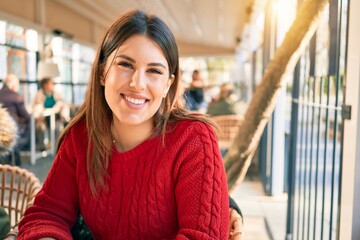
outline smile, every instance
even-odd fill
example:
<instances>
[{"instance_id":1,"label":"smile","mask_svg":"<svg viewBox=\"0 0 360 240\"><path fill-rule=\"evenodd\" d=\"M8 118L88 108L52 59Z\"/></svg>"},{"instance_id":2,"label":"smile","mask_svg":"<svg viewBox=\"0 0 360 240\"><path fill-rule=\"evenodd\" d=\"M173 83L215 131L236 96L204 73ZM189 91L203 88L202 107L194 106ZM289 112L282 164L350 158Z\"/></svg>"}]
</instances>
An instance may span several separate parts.
<instances>
[{"instance_id":1,"label":"smile","mask_svg":"<svg viewBox=\"0 0 360 240\"><path fill-rule=\"evenodd\" d=\"M130 103L137 105L142 105L148 100L144 99L137 99L129 97L124 95L124 99Z\"/></svg>"}]
</instances>

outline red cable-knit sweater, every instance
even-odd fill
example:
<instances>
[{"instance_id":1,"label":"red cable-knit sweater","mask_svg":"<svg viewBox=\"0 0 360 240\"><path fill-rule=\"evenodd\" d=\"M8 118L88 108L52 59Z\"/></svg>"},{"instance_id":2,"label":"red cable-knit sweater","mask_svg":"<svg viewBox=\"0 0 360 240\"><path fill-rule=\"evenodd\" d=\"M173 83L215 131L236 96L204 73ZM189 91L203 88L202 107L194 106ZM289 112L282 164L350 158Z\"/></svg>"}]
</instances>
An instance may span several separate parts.
<instances>
[{"instance_id":1,"label":"red cable-knit sweater","mask_svg":"<svg viewBox=\"0 0 360 240\"><path fill-rule=\"evenodd\" d=\"M43 237L52 237L58 239L71 239L70 231L80 211L87 225L93 233L95 239L228 239L229 213L228 192L225 171L215 135L211 127L204 123L193 121L181 121L166 134L164 148L161 135L145 141L131 150L123 153L117 152L114 147L108 169L107 188L100 191L100 196L97 200L91 193L86 171L87 132L84 120L73 127L65 138L61 146L41 191L37 195L33 206L27 209L25 215L19 225L19 239L37 239Z\"/></svg>"}]
</instances>

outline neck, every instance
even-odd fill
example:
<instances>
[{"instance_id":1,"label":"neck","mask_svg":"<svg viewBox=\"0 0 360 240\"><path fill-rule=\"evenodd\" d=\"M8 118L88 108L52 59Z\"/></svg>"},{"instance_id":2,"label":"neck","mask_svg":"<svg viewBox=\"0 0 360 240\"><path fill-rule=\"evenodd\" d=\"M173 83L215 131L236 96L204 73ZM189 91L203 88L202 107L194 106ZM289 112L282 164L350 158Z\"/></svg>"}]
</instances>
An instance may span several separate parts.
<instances>
[{"instance_id":1,"label":"neck","mask_svg":"<svg viewBox=\"0 0 360 240\"><path fill-rule=\"evenodd\" d=\"M124 125L118 122L115 124L113 124L111 130L112 134L113 142L115 146L119 152L125 152L130 150L134 148L150 137L153 133L153 126L142 124L144 125Z\"/></svg>"}]
</instances>

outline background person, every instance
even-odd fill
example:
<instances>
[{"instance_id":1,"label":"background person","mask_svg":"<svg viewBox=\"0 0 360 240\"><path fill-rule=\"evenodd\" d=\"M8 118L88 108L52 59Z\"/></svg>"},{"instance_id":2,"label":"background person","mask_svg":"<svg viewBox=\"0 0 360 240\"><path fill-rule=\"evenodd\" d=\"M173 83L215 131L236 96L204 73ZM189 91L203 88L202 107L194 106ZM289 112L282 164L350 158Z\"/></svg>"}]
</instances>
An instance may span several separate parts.
<instances>
[{"instance_id":1,"label":"background person","mask_svg":"<svg viewBox=\"0 0 360 240\"><path fill-rule=\"evenodd\" d=\"M193 115L179 104L179 56L174 36L164 22L157 17L140 11L131 11L118 18L107 32L99 48L92 69L85 102L64 130L59 138L58 151L51 169L32 206L28 208L19 225L19 239L36 239L47 237L58 239L71 239L70 230L80 212L89 228L96 239L172 239L176 238L205 239L228 239L230 215L226 175L211 120L203 115Z\"/></svg>"},{"instance_id":2,"label":"background person","mask_svg":"<svg viewBox=\"0 0 360 240\"><path fill-rule=\"evenodd\" d=\"M189 110L196 111L198 111L203 108L206 108L206 103L204 95L205 95L204 91L204 87L203 80L199 71L200 70L194 70L192 76L192 81L189 87L185 91L185 98L186 104Z\"/></svg>"},{"instance_id":3,"label":"background person","mask_svg":"<svg viewBox=\"0 0 360 240\"><path fill-rule=\"evenodd\" d=\"M15 160L15 164L19 166L21 165L20 152L22 150L28 150L30 146L30 130L29 126L31 117L27 111L24 104L24 99L19 93L20 83L19 79L16 75L12 74L8 74L4 80L4 84L0 91L0 103L9 113L17 123L18 131L18 137L15 145L13 149L14 153Z\"/></svg>"},{"instance_id":4,"label":"background person","mask_svg":"<svg viewBox=\"0 0 360 240\"><path fill-rule=\"evenodd\" d=\"M210 116L227 115L232 115L236 114L236 112L234 108L235 102L231 97L234 92L234 89L231 83L225 83L221 85L220 90L218 97L209 104L207 110L207 114L212 115Z\"/></svg>"},{"instance_id":5,"label":"background person","mask_svg":"<svg viewBox=\"0 0 360 240\"><path fill-rule=\"evenodd\" d=\"M10 222L9 217L7 213L1 205L0 207L0 239L5 239L10 230Z\"/></svg>"},{"instance_id":6,"label":"background person","mask_svg":"<svg viewBox=\"0 0 360 240\"><path fill-rule=\"evenodd\" d=\"M43 116L45 109L50 109L51 107L55 114L58 125L68 122L70 119L70 110L68 106L59 92L55 91L53 79L51 78L43 78L40 82L40 88L36 94L33 100L33 112L36 122L36 134L37 150L45 150L46 148L44 144L45 136L45 131L50 128L50 116ZM58 129L58 126L55 128Z\"/></svg>"}]
</instances>

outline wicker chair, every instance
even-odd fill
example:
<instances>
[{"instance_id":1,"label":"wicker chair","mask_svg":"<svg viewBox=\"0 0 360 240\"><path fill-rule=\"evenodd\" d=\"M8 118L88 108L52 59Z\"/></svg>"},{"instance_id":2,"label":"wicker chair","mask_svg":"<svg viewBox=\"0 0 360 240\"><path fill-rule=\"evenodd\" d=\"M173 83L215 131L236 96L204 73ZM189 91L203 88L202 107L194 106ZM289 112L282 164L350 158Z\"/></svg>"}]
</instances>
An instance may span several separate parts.
<instances>
[{"instance_id":1,"label":"wicker chair","mask_svg":"<svg viewBox=\"0 0 360 240\"><path fill-rule=\"evenodd\" d=\"M242 121L243 121L243 117L238 115L220 115L218 116L212 116L211 118L216 122L219 127L221 131L220 135L218 136L218 140L220 148L223 149L228 149L232 144L238 132L239 127Z\"/></svg>"},{"instance_id":2,"label":"wicker chair","mask_svg":"<svg viewBox=\"0 0 360 240\"><path fill-rule=\"evenodd\" d=\"M11 230L6 239L9 240L17 239L17 226L27 207L33 203L35 196L41 187L39 179L32 173L25 169L20 168L16 166L4 165L0 164L0 174L1 180L0 196L1 206L9 213L11 228ZM229 239L240 240L242 239L243 218L233 208L230 212L232 221L233 220L229 235ZM72 231L73 236L77 236L81 235L86 236L86 239L92 239L90 230L87 227L82 218L79 218Z\"/></svg>"},{"instance_id":3,"label":"wicker chair","mask_svg":"<svg viewBox=\"0 0 360 240\"><path fill-rule=\"evenodd\" d=\"M32 204L36 194L40 190L41 186L39 179L32 173L26 169L20 168L16 166L4 165L0 164L0 201L1 205L9 215L11 230L10 232L16 232L17 226L27 207Z\"/></svg>"}]
</instances>

